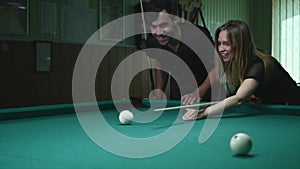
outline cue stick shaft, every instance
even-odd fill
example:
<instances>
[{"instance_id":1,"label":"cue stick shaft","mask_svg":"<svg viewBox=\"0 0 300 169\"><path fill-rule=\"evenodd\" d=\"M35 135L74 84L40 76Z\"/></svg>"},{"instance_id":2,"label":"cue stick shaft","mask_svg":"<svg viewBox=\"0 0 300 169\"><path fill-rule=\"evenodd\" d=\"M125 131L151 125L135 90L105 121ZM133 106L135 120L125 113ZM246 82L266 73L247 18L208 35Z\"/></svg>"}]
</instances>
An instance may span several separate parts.
<instances>
[{"instance_id":1,"label":"cue stick shaft","mask_svg":"<svg viewBox=\"0 0 300 169\"><path fill-rule=\"evenodd\" d=\"M142 0L140 0L140 4L142 17L142 21L143 25L144 33L145 38L147 38L146 31L145 19L143 7L143 3Z\"/></svg>"},{"instance_id":2,"label":"cue stick shaft","mask_svg":"<svg viewBox=\"0 0 300 169\"><path fill-rule=\"evenodd\" d=\"M177 106L164 108L154 109L155 112L162 111L170 110L179 109L185 108L200 107L207 107L211 105L213 105L219 102L216 101L214 102L201 103L189 105Z\"/></svg>"},{"instance_id":3,"label":"cue stick shaft","mask_svg":"<svg viewBox=\"0 0 300 169\"><path fill-rule=\"evenodd\" d=\"M145 42L147 39L146 28L145 19L143 7L143 3L142 0L140 0L140 5L142 17L143 29L145 30L143 31L144 33ZM149 70L150 76L151 90L154 90L155 86L154 85L154 81L153 77L152 66L151 61L149 57L147 57L149 67L151 68Z\"/></svg>"}]
</instances>

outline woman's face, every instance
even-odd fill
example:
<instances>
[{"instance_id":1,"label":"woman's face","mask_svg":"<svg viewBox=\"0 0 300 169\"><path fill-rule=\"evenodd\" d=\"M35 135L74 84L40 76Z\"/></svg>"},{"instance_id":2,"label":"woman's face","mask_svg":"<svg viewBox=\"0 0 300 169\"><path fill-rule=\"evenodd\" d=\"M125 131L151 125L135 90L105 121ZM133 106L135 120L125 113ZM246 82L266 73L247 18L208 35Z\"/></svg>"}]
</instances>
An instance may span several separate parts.
<instances>
[{"instance_id":1,"label":"woman's face","mask_svg":"<svg viewBox=\"0 0 300 169\"><path fill-rule=\"evenodd\" d=\"M223 62L227 62L231 60L233 57L232 45L231 44L229 40L227 35L228 35L226 30L222 30L219 34L218 41L218 52L223 61Z\"/></svg>"}]
</instances>

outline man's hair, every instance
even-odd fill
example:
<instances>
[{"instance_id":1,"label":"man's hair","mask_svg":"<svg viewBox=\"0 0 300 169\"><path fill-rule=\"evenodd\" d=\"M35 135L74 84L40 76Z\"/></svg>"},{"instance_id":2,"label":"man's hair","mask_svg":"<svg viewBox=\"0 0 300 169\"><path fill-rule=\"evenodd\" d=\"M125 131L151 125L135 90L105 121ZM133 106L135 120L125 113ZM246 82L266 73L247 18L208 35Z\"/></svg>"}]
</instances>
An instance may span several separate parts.
<instances>
[{"instance_id":1,"label":"man's hair","mask_svg":"<svg viewBox=\"0 0 300 169\"><path fill-rule=\"evenodd\" d=\"M164 10L169 14L172 14L169 16L176 15L176 9L175 11L172 2L169 0L151 0L150 2L146 3L143 4L144 12L154 12L153 15L149 16L150 15L145 16L145 18L147 25L149 25L155 20L158 18L158 13Z\"/></svg>"},{"instance_id":2,"label":"man's hair","mask_svg":"<svg viewBox=\"0 0 300 169\"><path fill-rule=\"evenodd\" d=\"M171 1L169 0L152 0L148 3L145 3L144 10L144 12L162 12L160 11L166 10L167 13L174 15L176 14L175 10L173 9L173 5Z\"/></svg>"}]
</instances>

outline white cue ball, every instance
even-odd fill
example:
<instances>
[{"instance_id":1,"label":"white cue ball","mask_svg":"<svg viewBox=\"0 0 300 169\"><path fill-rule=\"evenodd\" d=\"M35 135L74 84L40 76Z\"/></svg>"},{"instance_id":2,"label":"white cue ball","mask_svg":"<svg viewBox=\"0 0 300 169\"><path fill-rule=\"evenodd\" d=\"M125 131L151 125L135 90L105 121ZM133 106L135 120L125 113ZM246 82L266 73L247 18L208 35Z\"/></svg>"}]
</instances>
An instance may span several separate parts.
<instances>
[{"instance_id":1,"label":"white cue ball","mask_svg":"<svg viewBox=\"0 0 300 169\"><path fill-rule=\"evenodd\" d=\"M119 120L121 124L130 124L134 117L133 113L128 110L123 110L119 115Z\"/></svg>"},{"instance_id":2,"label":"white cue ball","mask_svg":"<svg viewBox=\"0 0 300 169\"><path fill-rule=\"evenodd\" d=\"M233 152L237 155L245 155L249 153L252 147L252 141L250 136L244 133L237 133L232 137L230 142L230 146Z\"/></svg>"}]
</instances>

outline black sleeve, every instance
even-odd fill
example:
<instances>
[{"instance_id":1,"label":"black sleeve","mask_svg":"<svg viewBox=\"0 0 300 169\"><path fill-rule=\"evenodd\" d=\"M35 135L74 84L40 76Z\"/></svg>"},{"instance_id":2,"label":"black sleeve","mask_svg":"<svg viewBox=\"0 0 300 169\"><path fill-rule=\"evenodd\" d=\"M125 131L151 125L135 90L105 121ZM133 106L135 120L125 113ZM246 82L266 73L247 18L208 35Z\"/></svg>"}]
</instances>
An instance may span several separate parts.
<instances>
[{"instance_id":1,"label":"black sleeve","mask_svg":"<svg viewBox=\"0 0 300 169\"><path fill-rule=\"evenodd\" d=\"M249 65L244 78L245 79L249 78L253 78L257 80L260 84L263 82L264 78L264 64L262 60L258 59L254 61Z\"/></svg>"}]
</instances>

